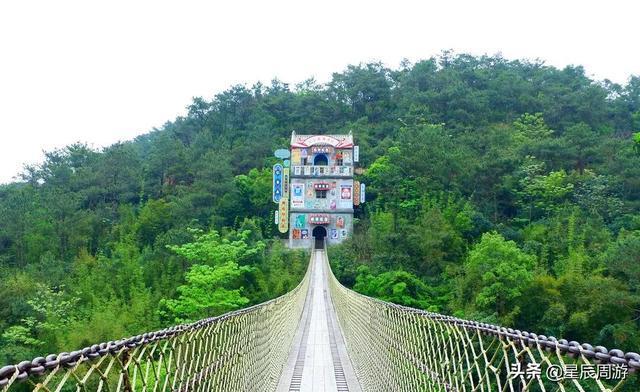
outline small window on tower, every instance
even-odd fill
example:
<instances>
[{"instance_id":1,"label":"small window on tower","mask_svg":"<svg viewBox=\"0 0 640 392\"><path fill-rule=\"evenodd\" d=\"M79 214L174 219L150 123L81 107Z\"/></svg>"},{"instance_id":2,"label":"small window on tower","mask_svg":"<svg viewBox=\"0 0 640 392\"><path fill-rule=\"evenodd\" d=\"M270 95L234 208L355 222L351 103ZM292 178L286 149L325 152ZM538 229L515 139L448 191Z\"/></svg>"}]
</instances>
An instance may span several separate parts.
<instances>
[{"instance_id":1,"label":"small window on tower","mask_svg":"<svg viewBox=\"0 0 640 392\"><path fill-rule=\"evenodd\" d=\"M328 190L316 190L316 198L321 199L326 199L327 191Z\"/></svg>"}]
</instances>

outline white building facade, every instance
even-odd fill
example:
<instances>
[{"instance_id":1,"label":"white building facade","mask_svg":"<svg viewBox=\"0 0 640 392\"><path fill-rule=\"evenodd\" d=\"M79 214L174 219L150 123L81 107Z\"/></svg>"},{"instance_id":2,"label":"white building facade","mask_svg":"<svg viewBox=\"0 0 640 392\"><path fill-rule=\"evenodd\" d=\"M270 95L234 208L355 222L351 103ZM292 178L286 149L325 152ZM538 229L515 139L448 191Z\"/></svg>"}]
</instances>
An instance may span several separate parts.
<instances>
[{"instance_id":1,"label":"white building facade","mask_svg":"<svg viewBox=\"0 0 640 392\"><path fill-rule=\"evenodd\" d=\"M294 248L310 248L316 240L326 240L328 244L340 243L352 234L354 206L360 204L360 184L354 181L354 147L352 135L297 135L293 132L291 139L291 148L289 194L290 203L289 212L289 247Z\"/></svg>"}]
</instances>

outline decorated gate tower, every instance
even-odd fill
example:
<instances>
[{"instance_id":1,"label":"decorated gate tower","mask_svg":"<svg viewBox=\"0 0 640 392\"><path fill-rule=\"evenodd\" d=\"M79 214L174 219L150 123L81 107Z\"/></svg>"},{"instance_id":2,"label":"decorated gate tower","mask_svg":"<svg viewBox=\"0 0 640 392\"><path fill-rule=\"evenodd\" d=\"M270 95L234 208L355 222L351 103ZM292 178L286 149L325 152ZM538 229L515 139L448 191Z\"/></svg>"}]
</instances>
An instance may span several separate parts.
<instances>
[{"instance_id":1,"label":"decorated gate tower","mask_svg":"<svg viewBox=\"0 0 640 392\"><path fill-rule=\"evenodd\" d=\"M276 218L281 232L289 231L289 247L294 248L310 248L316 240L326 240L328 244L339 243L352 234L354 208L364 201L364 186L354 179L354 166L359 160L359 146L354 146L352 135L298 135L293 131L291 138L290 154L290 160L284 160L284 167L279 165L274 166L274 201L281 203ZM279 198L276 193L282 193Z\"/></svg>"}]
</instances>

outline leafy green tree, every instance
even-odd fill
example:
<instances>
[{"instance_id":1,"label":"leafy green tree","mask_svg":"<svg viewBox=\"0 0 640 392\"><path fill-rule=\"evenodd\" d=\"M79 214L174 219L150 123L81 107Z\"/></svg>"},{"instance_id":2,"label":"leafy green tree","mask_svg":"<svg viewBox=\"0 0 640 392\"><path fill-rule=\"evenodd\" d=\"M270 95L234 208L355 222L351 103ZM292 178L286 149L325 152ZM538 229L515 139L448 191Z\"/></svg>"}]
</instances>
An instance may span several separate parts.
<instances>
[{"instance_id":1,"label":"leafy green tree","mask_svg":"<svg viewBox=\"0 0 640 392\"><path fill-rule=\"evenodd\" d=\"M498 320L506 324L513 324L513 318L519 311L518 301L534 277L535 257L522 252L513 241L506 241L499 233L485 233L478 244L471 249L467 260L464 265L464 289L465 295L477 309L497 316Z\"/></svg>"},{"instance_id":2,"label":"leafy green tree","mask_svg":"<svg viewBox=\"0 0 640 392\"><path fill-rule=\"evenodd\" d=\"M416 249L416 254L412 258L413 262L406 266L412 266L417 274L421 276L437 276L445 270L446 264L458 261L465 254L466 248L462 235L471 227L471 218L468 204L457 205L452 201L453 197L446 200L439 200L435 198L423 201L423 206L416 219L414 224L407 227L406 240L403 244L405 248Z\"/></svg>"},{"instance_id":3,"label":"leafy green tree","mask_svg":"<svg viewBox=\"0 0 640 392\"><path fill-rule=\"evenodd\" d=\"M391 96L391 72L380 63L370 63L370 64L355 66L349 66L345 72L341 73L334 73L332 79L329 85L330 92L336 96L336 98L350 106L352 114L355 118L366 116L372 120L379 120L389 114L392 105Z\"/></svg>"},{"instance_id":4,"label":"leafy green tree","mask_svg":"<svg viewBox=\"0 0 640 392\"><path fill-rule=\"evenodd\" d=\"M275 235L274 226L271 222L271 215L273 208L273 204L271 200L272 184L272 175L271 170L265 168L261 170L251 169L247 175L239 175L235 177L234 183L239 193L239 212L237 216L238 219L245 217L262 217L261 228L262 232Z\"/></svg>"},{"instance_id":5,"label":"leafy green tree","mask_svg":"<svg viewBox=\"0 0 640 392\"><path fill-rule=\"evenodd\" d=\"M142 244L151 245L159 234L168 230L172 225L172 205L164 200L162 199L148 201L141 209L137 221L137 225L136 229L139 240Z\"/></svg>"},{"instance_id":6,"label":"leafy green tree","mask_svg":"<svg viewBox=\"0 0 640 392\"><path fill-rule=\"evenodd\" d=\"M374 200L373 202L378 206L382 208L393 208L399 205L401 199L405 194L402 188L402 179L404 174L402 168L393 162L388 155L383 155L374 161L368 169L366 175L366 182L368 185L367 191ZM397 149L397 147L392 148Z\"/></svg>"},{"instance_id":7,"label":"leafy green tree","mask_svg":"<svg viewBox=\"0 0 640 392\"><path fill-rule=\"evenodd\" d=\"M1 338L4 343L2 353L14 361L24 359L23 355L27 352L32 354L42 350L49 351L55 350L59 337L60 332L65 330L76 318L77 314L75 309L79 299L67 295L63 288L59 288L55 291L43 285L39 285L35 295L30 299L26 301L30 308L30 315L21 320L20 324L14 325L8 328L2 333Z\"/></svg>"},{"instance_id":8,"label":"leafy green tree","mask_svg":"<svg viewBox=\"0 0 640 392\"><path fill-rule=\"evenodd\" d=\"M633 143L634 151L638 154L640 155L640 132L637 132L633 134ZM636 116L640 118L640 114L639 114Z\"/></svg>"},{"instance_id":9,"label":"leafy green tree","mask_svg":"<svg viewBox=\"0 0 640 392\"><path fill-rule=\"evenodd\" d=\"M594 132L590 126L584 123L580 123L570 127L565 131L564 140L564 144L566 151L566 155L572 159L574 163L573 167L582 175L587 165L594 162L596 157L595 153L597 144L601 140L598 134Z\"/></svg>"},{"instance_id":10,"label":"leafy green tree","mask_svg":"<svg viewBox=\"0 0 640 392\"><path fill-rule=\"evenodd\" d=\"M163 300L161 305L166 307L167 311L177 323L192 322L201 318L218 315L222 313L240 308L251 301L242 295L242 288L230 289L236 285L243 272L248 272L248 266L240 267L235 263L230 261L214 268L208 265L194 265L186 275L187 284L178 288L179 298Z\"/></svg>"},{"instance_id":11,"label":"leafy green tree","mask_svg":"<svg viewBox=\"0 0 640 392\"><path fill-rule=\"evenodd\" d=\"M519 183L521 189L520 197L522 198L521 205L527 212L528 223L541 216L547 216L562 207L574 190L574 185L564 170L544 174L544 164L531 161L521 169L521 176Z\"/></svg>"},{"instance_id":12,"label":"leafy green tree","mask_svg":"<svg viewBox=\"0 0 640 392\"><path fill-rule=\"evenodd\" d=\"M628 232L621 232L616 242L611 244L607 250L603 255L604 262L610 275L619 279L628 285L631 291L635 293L640 293L640 233L636 232L626 233Z\"/></svg>"},{"instance_id":13,"label":"leafy green tree","mask_svg":"<svg viewBox=\"0 0 640 392\"><path fill-rule=\"evenodd\" d=\"M233 233L223 237L217 231L213 230L206 233L198 229L191 230L195 237L195 241L178 246L169 246L170 250L192 262L196 262L210 265L214 267L225 263L229 261L242 262L253 257L263 251L265 247L264 243L260 241L252 245L247 242L251 235L251 231L244 231L239 233L234 237Z\"/></svg>"},{"instance_id":14,"label":"leafy green tree","mask_svg":"<svg viewBox=\"0 0 640 392\"><path fill-rule=\"evenodd\" d=\"M513 124L518 136L523 139L523 142L531 143L531 142L542 139L551 137L553 135L553 131L548 128L541 113L529 114L531 113L525 113L516 120Z\"/></svg>"},{"instance_id":15,"label":"leafy green tree","mask_svg":"<svg viewBox=\"0 0 640 392\"><path fill-rule=\"evenodd\" d=\"M221 237L219 233L215 231L204 233L194 229L195 241L179 246L169 246L172 251L192 262L201 264L194 264L185 276L186 284L177 288L178 299L169 299L161 301L161 314L163 318L171 317L177 322L187 322L219 314L242 307L251 301L243 295L242 277L253 271L252 267L238 264L264 251L264 243L259 241L253 246L246 242L251 232L247 231L242 232L236 240Z\"/></svg>"},{"instance_id":16,"label":"leafy green tree","mask_svg":"<svg viewBox=\"0 0 640 392\"><path fill-rule=\"evenodd\" d=\"M630 295L623 283L614 279L595 274L585 276L580 279L570 275L566 275L560 279L560 289L563 301L568 311L565 326L565 335L583 341L589 337L595 335L592 339L597 345L606 343L597 339L598 335L602 337L613 336L612 330L624 331L628 333L630 329L621 327L632 325L640 303L640 298L636 295ZM620 334L613 340L609 340L606 344L613 344L624 349L632 349L640 342L636 334ZM593 331L598 331L594 335Z\"/></svg>"},{"instance_id":17,"label":"leafy green tree","mask_svg":"<svg viewBox=\"0 0 640 392\"><path fill-rule=\"evenodd\" d=\"M439 190L445 187L451 187L463 181L460 179L470 174L466 167L466 163L462 157L468 154L464 145L456 144L452 134L447 133L442 125L421 124L419 125L401 128L398 135L398 149L389 150L389 156L392 162L402 168L403 175L417 181L421 186L420 190Z\"/></svg>"},{"instance_id":18,"label":"leafy green tree","mask_svg":"<svg viewBox=\"0 0 640 392\"><path fill-rule=\"evenodd\" d=\"M591 214L596 215L604 219L608 223L613 222L618 217L622 216L625 208L625 204L619 196L620 185L617 178L610 176L598 175L590 171L585 171L585 175L577 178L575 182L576 188L572 195L576 203L583 209Z\"/></svg>"},{"instance_id":19,"label":"leafy green tree","mask_svg":"<svg viewBox=\"0 0 640 392\"><path fill-rule=\"evenodd\" d=\"M560 284L557 278L548 274L537 274L533 279L530 285L524 290L521 302L521 311L517 318L516 326L528 330L533 330L553 336L565 336L564 332L566 328L566 319L568 312L562 297Z\"/></svg>"},{"instance_id":20,"label":"leafy green tree","mask_svg":"<svg viewBox=\"0 0 640 392\"><path fill-rule=\"evenodd\" d=\"M400 270L390 271L375 275L371 274L368 266L360 266L358 269L358 274L354 288L358 292L384 300L412 307L437 311L438 307L433 303L431 289L416 276L408 272Z\"/></svg>"}]
</instances>

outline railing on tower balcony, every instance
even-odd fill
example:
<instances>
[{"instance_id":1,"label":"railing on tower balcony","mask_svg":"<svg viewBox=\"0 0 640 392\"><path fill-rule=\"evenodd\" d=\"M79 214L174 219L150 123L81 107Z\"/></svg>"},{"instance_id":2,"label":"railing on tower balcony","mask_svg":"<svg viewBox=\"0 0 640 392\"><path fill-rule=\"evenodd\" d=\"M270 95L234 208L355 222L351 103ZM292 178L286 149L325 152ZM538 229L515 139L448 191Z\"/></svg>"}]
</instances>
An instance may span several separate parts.
<instances>
[{"instance_id":1,"label":"railing on tower balcony","mask_svg":"<svg viewBox=\"0 0 640 392\"><path fill-rule=\"evenodd\" d=\"M353 166L341 165L343 166L333 166L299 165L294 165L291 169L291 176L294 177L353 177Z\"/></svg>"}]
</instances>

